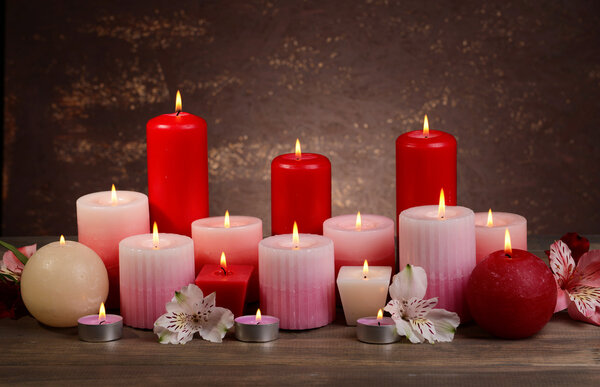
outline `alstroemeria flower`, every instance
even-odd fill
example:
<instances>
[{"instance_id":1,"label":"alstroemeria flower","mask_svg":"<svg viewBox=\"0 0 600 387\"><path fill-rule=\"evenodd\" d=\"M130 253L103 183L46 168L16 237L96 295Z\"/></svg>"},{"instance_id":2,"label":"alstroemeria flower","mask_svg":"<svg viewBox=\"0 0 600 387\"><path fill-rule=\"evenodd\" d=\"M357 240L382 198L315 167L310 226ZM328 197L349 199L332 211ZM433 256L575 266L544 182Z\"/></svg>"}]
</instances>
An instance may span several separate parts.
<instances>
[{"instance_id":1,"label":"alstroemeria flower","mask_svg":"<svg viewBox=\"0 0 600 387\"><path fill-rule=\"evenodd\" d=\"M22 273L23 269L25 265L12 251L9 250L4 253L2 260L0 263L0 273L3 277L8 279L14 282L18 282ZM36 251L38 245L34 244L18 248L17 250L21 253L27 258L30 258ZM10 247L14 249L13 245Z\"/></svg>"},{"instance_id":2,"label":"alstroemeria flower","mask_svg":"<svg viewBox=\"0 0 600 387\"><path fill-rule=\"evenodd\" d=\"M394 276L389 291L392 299L386 306L384 310L390 313L399 335L405 336L413 343L421 343L425 341L432 343L436 341L443 342L452 341L460 320L457 314L443 309L433 309L438 302L438 298L424 299L427 287L427 277L424 268L408 265L404 269Z\"/></svg>"},{"instance_id":3,"label":"alstroemeria flower","mask_svg":"<svg viewBox=\"0 0 600 387\"><path fill-rule=\"evenodd\" d=\"M214 342L221 342L226 333L233 325L234 316L228 309L215 306L215 292L205 297L201 289L193 283L180 289L166 306L167 313L160 316L154 324L154 333L158 335L159 342L163 344L185 344L191 340L197 331L204 340Z\"/></svg>"},{"instance_id":4,"label":"alstroemeria flower","mask_svg":"<svg viewBox=\"0 0 600 387\"><path fill-rule=\"evenodd\" d=\"M557 283L557 301L555 312L568 308L569 315L575 319L585 321L600 326L600 250L593 250L583 254L576 266L569 247L560 240L553 243L550 248L549 263Z\"/></svg>"}]
</instances>

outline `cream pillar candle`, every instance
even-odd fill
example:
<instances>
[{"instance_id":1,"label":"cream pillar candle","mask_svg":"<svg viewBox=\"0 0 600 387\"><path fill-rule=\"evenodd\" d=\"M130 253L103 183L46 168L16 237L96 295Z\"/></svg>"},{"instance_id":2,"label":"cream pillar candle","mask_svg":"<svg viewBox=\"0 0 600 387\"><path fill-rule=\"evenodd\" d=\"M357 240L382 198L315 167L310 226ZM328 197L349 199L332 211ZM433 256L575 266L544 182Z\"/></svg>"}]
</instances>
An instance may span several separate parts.
<instances>
[{"instance_id":1,"label":"cream pillar candle","mask_svg":"<svg viewBox=\"0 0 600 387\"><path fill-rule=\"evenodd\" d=\"M342 266L337 277L337 284L341 299L346 320L346 324L350 326L355 326L358 319L362 317L376 315L378 310L385 307L387 298L389 284L392 272L392 268L388 266L369 266L366 260L362 266Z\"/></svg>"},{"instance_id":2,"label":"cream pillar candle","mask_svg":"<svg viewBox=\"0 0 600 387\"><path fill-rule=\"evenodd\" d=\"M294 227L296 233L273 236L262 240L259 244L259 267L260 301L261 306L267 314L280 318L280 328L295 330L317 328L331 323L335 316L335 296L334 253L333 242L329 238L318 235L308 234L296 235L298 228Z\"/></svg>"},{"instance_id":3,"label":"cream pillar candle","mask_svg":"<svg viewBox=\"0 0 600 387\"><path fill-rule=\"evenodd\" d=\"M150 232L148 199L146 195L138 192L126 191L116 191L114 185L112 191L99 192L85 195L79 198L76 203L78 231L78 240L96 252L105 264L109 279L109 296L107 302L107 307L116 309L119 305L119 242L128 236L146 233Z\"/></svg>"},{"instance_id":4,"label":"cream pillar candle","mask_svg":"<svg viewBox=\"0 0 600 387\"><path fill-rule=\"evenodd\" d=\"M487 212L483 212L475 213L476 251L476 262L478 263L484 258L492 252L504 249L505 230L508 228L511 238L513 248L527 250L527 220L523 216L515 214L502 212L492 212L491 209Z\"/></svg>"},{"instance_id":5,"label":"cream pillar candle","mask_svg":"<svg viewBox=\"0 0 600 387\"><path fill-rule=\"evenodd\" d=\"M165 304L171 300L175 292L194 281L194 267L193 242L190 237L174 234L158 234L155 227L155 233L132 236L121 241L119 245L120 269L121 313L124 319L124 324L137 328L152 329L156 319L165 312Z\"/></svg>"}]
</instances>

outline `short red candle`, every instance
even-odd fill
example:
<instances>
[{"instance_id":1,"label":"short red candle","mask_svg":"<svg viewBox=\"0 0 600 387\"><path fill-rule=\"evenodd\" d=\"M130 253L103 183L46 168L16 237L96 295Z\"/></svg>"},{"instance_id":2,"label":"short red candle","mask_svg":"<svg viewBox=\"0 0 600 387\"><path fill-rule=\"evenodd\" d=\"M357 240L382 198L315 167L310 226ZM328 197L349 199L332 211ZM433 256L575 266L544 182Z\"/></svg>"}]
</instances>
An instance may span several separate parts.
<instances>
[{"instance_id":1,"label":"short red candle","mask_svg":"<svg viewBox=\"0 0 600 387\"><path fill-rule=\"evenodd\" d=\"M327 157L319 154L307 153L301 153L298 158L296 154L291 153L277 156L271 163L271 197L272 235L292 233L293 222L297 222L300 233L323 234L323 221L331 217L331 164Z\"/></svg>"},{"instance_id":2,"label":"short red candle","mask_svg":"<svg viewBox=\"0 0 600 387\"><path fill-rule=\"evenodd\" d=\"M254 268L250 265L227 265L226 274L220 265L209 264L205 264L196 278L195 283L203 292L205 296L216 291L216 305L222 307L229 309L235 316L242 316L247 292L248 283Z\"/></svg>"},{"instance_id":3,"label":"short red candle","mask_svg":"<svg viewBox=\"0 0 600 387\"><path fill-rule=\"evenodd\" d=\"M191 224L194 220L209 216L208 189L207 128L205 120L190 113L181 112L161 115L150 120L147 125L148 192L151 222L156 222L160 225L161 231L191 236Z\"/></svg>"},{"instance_id":4,"label":"short red candle","mask_svg":"<svg viewBox=\"0 0 600 387\"><path fill-rule=\"evenodd\" d=\"M457 199L456 189L457 171L457 144L455 138L451 135L442 131L430 130L427 135L422 131L413 131L405 133L398 137L396 141L396 221L401 212L405 209L418 206L438 204L440 190L444 188L446 205L455 207Z\"/></svg>"},{"instance_id":5,"label":"short red candle","mask_svg":"<svg viewBox=\"0 0 600 387\"><path fill-rule=\"evenodd\" d=\"M557 289L555 280L550 270L542 260L529 252L522 250L514 249L511 254L507 254L503 251L497 251L490 254L476 266L471 275L467 287L467 299L472 317L482 328L494 335L502 338L517 339L528 337L541 330L553 315L557 297Z\"/></svg>"}]
</instances>

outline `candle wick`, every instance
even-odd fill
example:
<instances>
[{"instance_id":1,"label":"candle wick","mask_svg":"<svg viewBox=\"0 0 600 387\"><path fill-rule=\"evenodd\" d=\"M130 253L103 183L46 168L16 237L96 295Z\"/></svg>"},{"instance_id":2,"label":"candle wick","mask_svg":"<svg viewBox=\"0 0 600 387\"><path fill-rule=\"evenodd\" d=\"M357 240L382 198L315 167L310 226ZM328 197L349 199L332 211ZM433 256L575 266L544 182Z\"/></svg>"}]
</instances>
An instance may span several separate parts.
<instances>
[{"instance_id":1,"label":"candle wick","mask_svg":"<svg viewBox=\"0 0 600 387\"><path fill-rule=\"evenodd\" d=\"M107 320L102 320L101 323L100 321L98 325L101 325L105 323L106 321Z\"/></svg>"},{"instance_id":2,"label":"candle wick","mask_svg":"<svg viewBox=\"0 0 600 387\"><path fill-rule=\"evenodd\" d=\"M259 325L260 323L260 321L256 322L256 325Z\"/></svg>"},{"instance_id":3,"label":"candle wick","mask_svg":"<svg viewBox=\"0 0 600 387\"><path fill-rule=\"evenodd\" d=\"M227 272L225 268L224 267L220 267L224 274L225 275L227 275Z\"/></svg>"},{"instance_id":4,"label":"candle wick","mask_svg":"<svg viewBox=\"0 0 600 387\"><path fill-rule=\"evenodd\" d=\"M506 253L505 256L508 258L512 258L510 254Z\"/></svg>"},{"instance_id":5,"label":"candle wick","mask_svg":"<svg viewBox=\"0 0 600 387\"><path fill-rule=\"evenodd\" d=\"M365 275L364 274L363 279L367 279L367 276Z\"/></svg>"},{"instance_id":6,"label":"candle wick","mask_svg":"<svg viewBox=\"0 0 600 387\"><path fill-rule=\"evenodd\" d=\"M378 326L381 326L381 324L378 320Z\"/></svg>"},{"instance_id":7,"label":"candle wick","mask_svg":"<svg viewBox=\"0 0 600 387\"><path fill-rule=\"evenodd\" d=\"M177 111L176 114L176 116L180 116L179 115L181 112L182 111Z\"/></svg>"}]
</instances>

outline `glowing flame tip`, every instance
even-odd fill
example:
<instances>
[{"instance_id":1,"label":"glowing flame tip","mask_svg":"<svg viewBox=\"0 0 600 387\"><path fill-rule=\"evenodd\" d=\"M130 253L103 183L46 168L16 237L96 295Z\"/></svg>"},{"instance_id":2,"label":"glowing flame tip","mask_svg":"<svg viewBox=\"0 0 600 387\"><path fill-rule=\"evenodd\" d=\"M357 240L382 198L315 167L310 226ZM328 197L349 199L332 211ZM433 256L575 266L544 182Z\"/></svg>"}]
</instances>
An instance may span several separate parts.
<instances>
[{"instance_id":1,"label":"glowing flame tip","mask_svg":"<svg viewBox=\"0 0 600 387\"><path fill-rule=\"evenodd\" d=\"M182 111L182 100L181 95L179 90L178 89L176 96L175 111L178 113Z\"/></svg>"},{"instance_id":2,"label":"glowing flame tip","mask_svg":"<svg viewBox=\"0 0 600 387\"><path fill-rule=\"evenodd\" d=\"M377 315L377 320L382 320L383 318L383 313L382 309L379 309Z\"/></svg>"},{"instance_id":3,"label":"glowing flame tip","mask_svg":"<svg viewBox=\"0 0 600 387\"><path fill-rule=\"evenodd\" d=\"M159 236L157 224L158 223L154 222L153 227L153 245L154 249L158 249L159 247Z\"/></svg>"},{"instance_id":4,"label":"glowing flame tip","mask_svg":"<svg viewBox=\"0 0 600 387\"><path fill-rule=\"evenodd\" d=\"M294 248L294 249L298 249L300 244L299 239L298 227L296 222L295 221L293 227L292 240Z\"/></svg>"},{"instance_id":5,"label":"glowing flame tip","mask_svg":"<svg viewBox=\"0 0 600 387\"><path fill-rule=\"evenodd\" d=\"M512 255L512 251L510 235L508 228L506 228L505 235L505 246L504 248L505 254L509 256Z\"/></svg>"},{"instance_id":6,"label":"glowing flame tip","mask_svg":"<svg viewBox=\"0 0 600 387\"><path fill-rule=\"evenodd\" d=\"M116 189L114 184L112 184L111 193L111 204L114 205L118 204L118 199Z\"/></svg>"},{"instance_id":7,"label":"glowing flame tip","mask_svg":"<svg viewBox=\"0 0 600 387\"><path fill-rule=\"evenodd\" d=\"M429 135L429 129L428 118L426 114L424 118L423 130L423 134L426 139Z\"/></svg>"},{"instance_id":8,"label":"glowing flame tip","mask_svg":"<svg viewBox=\"0 0 600 387\"><path fill-rule=\"evenodd\" d=\"M492 227L493 225L493 217L491 208L490 207L488 214L487 222L486 226L488 227Z\"/></svg>"},{"instance_id":9,"label":"glowing flame tip","mask_svg":"<svg viewBox=\"0 0 600 387\"><path fill-rule=\"evenodd\" d=\"M363 269L363 278L367 278L369 270L368 265L368 263L366 259L364 260Z\"/></svg>"},{"instance_id":10,"label":"glowing flame tip","mask_svg":"<svg viewBox=\"0 0 600 387\"><path fill-rule=\"evenodd\" d=\"M225 214L224 221L224 228L230 228L230 216L228 211L227 209Z\"/></svg>"},{"instance_id":11,"label":"glowing flame tip","mask_svg":"<svg viewBox=\"0 0 600 387\"><path fill-rule=\"evenodd\" d=\"M226 257L224 252L221 253L220 262L220 266L222 270L226 273L227 271L227 266Z\"/></svg>"},{"instance_id":12,"label":"glowing flame tip","mask_svg":"<svg viewBox=\"0 0 600 387\"><path fill-rule=\"evenodd\" d=\"M355 224L356 231L361 231L362 227L362 218L360 212L360 211L357 212L356 221L356 226Z\"/></svg>"},{"instance_id":13,"label":"glowing flame tip","mask_svg":"<svg viewBox=\"0 0 600 387\"><path fill-rule=\"evenodd\" d=\"M301 157L301 146L298 138L297 138L295 146L295 155L297 159L300 159Z\"/></svg>"},{"instance_id":14,"label":"glowing flame tip","mask_svg":"<svg viewBox=\"0 0 600 387\"><path fill-rule=\"evenodd\" d=\"M262 321L262 317L260 309L258 308L256 313L255 320L256 322L260 322Z\"/></svg>"},{"instance_id":15,"label":"glowing flame tip","mask_svg":"<svg viewBox=\"0 0 600 387\"><path fill-rule=\"evenodd\" d=\"M61 235L59 240L59 244L61 245L65 245L66 244L65 240L64 235Z\"/></svg>"},{"instance_id":16,"label":"glowing flame tip","mask_svg":"<svg viewBox=\"0 0 600 387\"><path fill-rule=\"evenodd\" d=\"M440 192L439 206L438 211L438 217L440 218L444 218L445 216L445 199L443 187Z\"/></svg>"},{"instance_id":17,"label":"glowing flame tip","mask_svg":"<svg viewBox=\"0 0 600 387\"><path fill-rule=\"evenodd\" d=\"M102 302L99 309L98 321L102 321L106 320L106 313L104 303Z\"/></svg>"}]
</instances>

